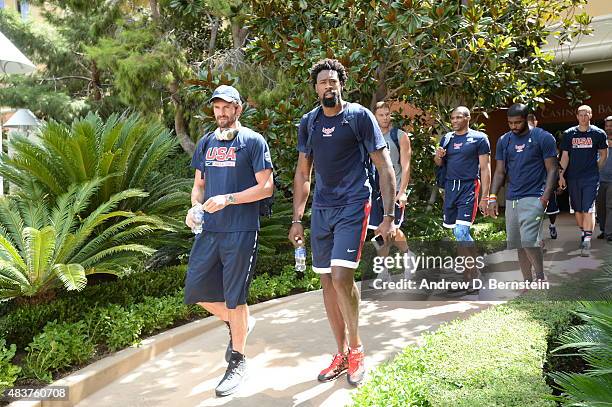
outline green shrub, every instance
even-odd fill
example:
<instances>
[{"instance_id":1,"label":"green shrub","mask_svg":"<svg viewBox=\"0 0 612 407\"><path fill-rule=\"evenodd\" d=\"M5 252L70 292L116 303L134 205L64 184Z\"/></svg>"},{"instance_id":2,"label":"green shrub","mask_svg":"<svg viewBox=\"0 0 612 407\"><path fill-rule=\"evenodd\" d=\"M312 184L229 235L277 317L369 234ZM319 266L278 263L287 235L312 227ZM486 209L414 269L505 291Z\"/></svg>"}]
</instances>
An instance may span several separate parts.
<instances>
[{"instance_id":1,"label":"green shrub","mask_svg":"<svg viewBox=\"0 0 612 407\"><path fill-rule=\"evenodd\" d=\"M598 302L584 302L576 312L585 324L569 328L560 338L561 345L552 352L562 356L567 356L557 353L569 349L578 350L578 353L588 365L587 371L583 373L569 372L555 372L550 374L562 391L562 395L558 399L563 405L600 406L610 405L612 400L612 301L600 301ZM573 350L568 356L576 356Z\"/></svg>"},{"instance_id":2,"label":"green shrub","mask_svg":"<svg viewBox=\"0 0 612 407\"><path fill-rule=\"evenodd\" d=\"M35 336L33 340L26 349L27 354L24 360L24 376L51 383L52 379L52 373L64 368L85 363L94 355L95 347L89 336L86 323L82 321L75 323L58 323L54 321L47 324L41 333Z\"/></svg>"},{"instance_id":3,"label":"green shrub","mask_svg":"<svg viewBox=\"0 0 612 407\"><path fill-rule=\"evenodd\" d=\"M12 343L7 349L5 339L0 339L0 393L4 391L7 388L12 387L18 376L21 371L21 368L11 363L11 361L15 355L16 351L16 346Z\"/></svg>"},{"instance_id":4,"label":"green shrub","mask_svg":"<svg viewBox=\"0 0 612 407\"><path fill-rule=\"evenodd\" d=\"M116 304L112 304L107 307L93 310L91 314L87 317L88 324L95 327L95 333L93 336L95 343L104 343L112 352L138 343L145 322L141 316Z\"/></svg>"},{"instance_id":5,"label":"green shrub","mask_svg":"<svg viewBox=\"0 0 612 407\"><path fill-rule=\"evenodd\" d=\"M551 389L547 386L542 373L549 341L552 334L567 326L571 320L571 310L576 304L569 302L532 302L516 301L489 309L472 316L466 320L455 321L442 327L433 333L424 335L424 344L420 347L408 347L391 362L383 365L373 371L367 383L359 389L353 399L354 406L505 406L555 406L550 397Z\"/></svg>"},{"instance_id":6,"label":"green shrub","mask_svg":"<svg viewBox=\"0 0 612 407\"><path fill-rule=\"evenodd\" d=\"M182 296L175 295L158 298L152 297L146 297L144 302L136 304L131 307L132 314L137 318L141 318L143 322L142 331L142 335L148 335L156 331L167 327L171 325L177 320L181 320L187 318L189 311L186 305L184 305Z\"/></svg>"}]
</instances>

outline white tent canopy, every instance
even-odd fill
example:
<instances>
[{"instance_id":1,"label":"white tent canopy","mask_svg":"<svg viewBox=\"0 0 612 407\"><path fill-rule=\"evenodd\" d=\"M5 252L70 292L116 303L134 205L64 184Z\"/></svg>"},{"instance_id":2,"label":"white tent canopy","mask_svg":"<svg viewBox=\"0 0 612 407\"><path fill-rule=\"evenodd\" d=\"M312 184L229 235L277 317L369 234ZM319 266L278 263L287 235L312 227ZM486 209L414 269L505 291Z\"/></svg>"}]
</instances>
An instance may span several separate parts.
<instances>
[{"instance_id":1,"label":"white tent canopy","mask_svg":"<svg viewBox=\"0 0 612 407\"><path fill-rule=\"evenodd\" d=\"M0 74L22 74L31 72L36 69L35 65L25 56L18 49L1 31L0 34Z\"/></svg>"},{"instance_id":2,"label":"white tent canopy","mask_svg":"<svg viewBox=\"0 0 612 407\"><path fill-rule=\"evenodd\" d=\"M39 125L40 123L36 117L30 110L26 109L20 109L16 111L6 123L4 123L4 127L24 127L28 126L35 127Z\"/></svg>"}]
</instances>

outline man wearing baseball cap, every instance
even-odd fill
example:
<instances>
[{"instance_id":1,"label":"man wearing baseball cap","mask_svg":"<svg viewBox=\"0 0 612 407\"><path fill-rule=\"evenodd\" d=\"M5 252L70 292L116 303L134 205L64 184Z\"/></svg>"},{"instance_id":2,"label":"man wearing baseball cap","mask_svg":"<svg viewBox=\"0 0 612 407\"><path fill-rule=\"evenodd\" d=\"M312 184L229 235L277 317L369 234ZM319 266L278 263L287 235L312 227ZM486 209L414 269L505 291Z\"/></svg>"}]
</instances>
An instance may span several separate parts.
<instances>
[{"instance_id":1,"label":"man wearing baseball cap","mask_svg":"<svg viewBox=\"0 0 612 407\"><path fill-rule=\"evenodd\" d=\"M198 304L225 322L230 330L230 341L226 353L227 369L221 381L215 389L217 396L227 396L238 390L246 375L245 345L247 336L254 323L254 319L250 318L246 302L256 260L260 210L258 201L273 195L273 173L269 147L261 134L240 125L238 119L243 110L239 92L231 86L222 85L215 90L209 101L212 105L217 129L203 136L197 144L191 164L196 171L191 196L192 207L203 210L202 232L197 234L190 255L185 285L185 304ZM193 229L198 222L193 209L187 213L186 224Z\"/></svg>"}]
</instances>

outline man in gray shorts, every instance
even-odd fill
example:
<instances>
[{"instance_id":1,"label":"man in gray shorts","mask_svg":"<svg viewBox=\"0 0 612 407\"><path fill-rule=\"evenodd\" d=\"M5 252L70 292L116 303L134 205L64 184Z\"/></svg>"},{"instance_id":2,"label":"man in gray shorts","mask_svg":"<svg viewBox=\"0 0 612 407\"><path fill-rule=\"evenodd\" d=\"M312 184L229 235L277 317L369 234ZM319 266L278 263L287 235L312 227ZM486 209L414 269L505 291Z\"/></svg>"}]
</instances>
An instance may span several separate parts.
<instances>
[{"instance_id":1,"label":"man in gray shorts","mask_svg":"<svg viewBox=\"0 0 612 407\"><path fill-rule=\"evenodd\" d=\"M508 123L510 130L499 139L496 146L496 167L489 197L488 214L493 217L498 216L498 208L496 194L508 175L508 184L506 198L506 226L508 249L517 249L519 262L524 280L533 281L532 270L537 280L545 280L543 269L543 257L540 245L541 239L541 228L548 201L556 185L558 168L555 139L551 134L539 128L530 129L527 123L528 107L522 104L514 104L508 110Z\"/></svg>"}]
</instances>

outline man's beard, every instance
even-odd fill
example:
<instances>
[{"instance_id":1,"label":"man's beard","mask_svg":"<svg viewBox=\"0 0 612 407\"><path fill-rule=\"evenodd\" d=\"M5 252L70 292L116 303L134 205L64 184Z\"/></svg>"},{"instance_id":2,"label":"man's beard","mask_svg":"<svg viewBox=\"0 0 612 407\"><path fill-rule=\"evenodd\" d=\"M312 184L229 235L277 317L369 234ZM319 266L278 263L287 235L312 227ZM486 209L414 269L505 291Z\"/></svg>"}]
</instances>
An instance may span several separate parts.
<instances>
[{"instance_id":1,"label":"man's beard","mask_svg":"<svg viewBox=\"0 0 612 407\"><path fill-rule=\"evenodd\" d=\"M322 100L322 104L324 107L328 107L330 108L335 107L338 103L339 105L339 95L334 93L332 97L324 97Z\"/></svg>"}]
</instances>

